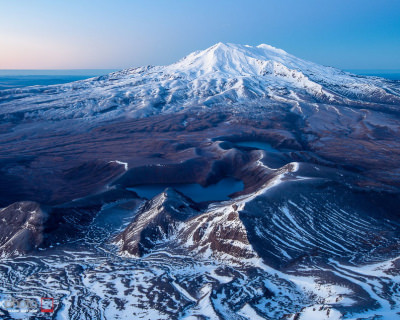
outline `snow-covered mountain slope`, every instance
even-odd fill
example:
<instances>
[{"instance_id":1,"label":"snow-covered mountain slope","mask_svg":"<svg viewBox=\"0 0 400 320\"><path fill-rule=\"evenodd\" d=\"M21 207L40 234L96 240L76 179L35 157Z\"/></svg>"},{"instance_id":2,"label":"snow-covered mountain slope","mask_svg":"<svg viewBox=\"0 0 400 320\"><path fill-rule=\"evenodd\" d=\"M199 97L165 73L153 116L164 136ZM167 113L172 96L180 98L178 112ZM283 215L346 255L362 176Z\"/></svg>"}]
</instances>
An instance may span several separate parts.
<instances>
[{"instance_id":1,"label":"snow-covered mountain slope","mask_svg":"<svg viewBox=\"0 0 400 320\"><path fill-rule=\"evenodd\" d=\"M347 105L359 100L370 103L391 105L400 103L400 89L392 82L378 78L357 76L332 68L305 61L274 47L263 44L257 47L219 43L207 49L192 53L175 63L167 66L147 66L115 72L108 75L68 84L49 86L40 86L0 91L0 114L3 119L15 121L39 119L55 120L84 118L110 120L121 117L139 117L191 109L213 107L224 105L239 105L255 102L267 106L272 103L288 103L297 104L303 101L328 103L336 105Z\"/></svg>"},{"instance_id":2,"label":"snow-covered mountain slope","mask_svg":"<svg viewBox=\"0 0 400 320\"><path fill-rule=\"evenodd\" d=\"M400 313L400 139L400 82L354 75L301 60L281 50L265 45L255 47L225 44L218 44L203 51L196 52L169 66L135 68L71 84L0 91L0 256L0 298L52 297L56 300L52 319L236 319L319 319L395 319ZM205 202L196 202L177 185L194 186L198 192L215 193ZM219 183L227 180L241 183L243 190L227 195L226 190L217 197ZM144 199L130 191L141 186L159 191ZM19 318L0 306L0 319ZM38 316L37 311L19 317Z\"/></svg>"}]
</instances>

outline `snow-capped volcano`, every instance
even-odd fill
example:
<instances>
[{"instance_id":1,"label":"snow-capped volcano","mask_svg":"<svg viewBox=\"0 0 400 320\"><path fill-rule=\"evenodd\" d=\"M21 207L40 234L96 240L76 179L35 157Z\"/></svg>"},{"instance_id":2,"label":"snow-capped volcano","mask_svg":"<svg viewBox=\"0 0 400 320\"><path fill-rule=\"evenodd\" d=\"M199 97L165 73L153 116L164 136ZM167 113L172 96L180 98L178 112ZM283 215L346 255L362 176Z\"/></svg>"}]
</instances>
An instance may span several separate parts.
<instances>
[{"instance_id":1,"label":"snow-capped volcano","mask_svg":"<svg viewBox=\"0 0 400 320\"><path fill-rule=\"evenodd\" d=\"M263 97L269 89L281 85L304 89L313 94L324 94L320 85L312 81L299 70L316 68L319 67L305 62L290 55L284 51L265 44L260 45L256 47L219 43L203 51L194 52L171 66L166 67L166 72L171 73L182 73L186 79L191 79L193 82L192 87L196 89L206 82L218 79L220 83L216 84L216 89L221 89L216 94L227 94L229 89L235 92L238 98L248 97L251 92L256 96ZM246 95L245 89L249 90L248 95Z\"/></svg>"},{"instance_id":2,"label":"snow-capped volcano","mask_svg":"<svg viewBox=\"0 0 400 320\"><path fill-rule=\"evenodd\" d=\"M121 117L145 117L151 115L179 111L199 107L210 107L214 105L239 105L255 102L259 105L267 106L276 103L285 103L295 106L302 102L314 102L340 104L346 105L360 99L366 102L392 105L400 102L400 92L391 82L378 78L356 76L334 68L322 66L300 59L284 51L265 44L254 46L219 43L207 49L192 53L175 63L167 66L149 66L124 70L100 77L67 84L42 87L38 86L21 89L4 90L0 92L1 114L3 118L58 120L84 118L109 120Z\"/></svg>"},{"instance_id":3,"label":"snow-capped volcano","mask_svg":"<svg viewBox=\"0 0 400 320\"><path fill-rule=\"evenodd\" d=\"M270 75L278 77L281 76L288 76L296 77L298 70L303 69L307 64L282 50L263 44L256 47L219 43L203 51L199 51L192 53L176 63L165 68L167 72L173 73L177 71L185 73L188 78L197 79L204 77L219 77L223 78L240 77L253 77Z\"/></svg>"}]
</instances>

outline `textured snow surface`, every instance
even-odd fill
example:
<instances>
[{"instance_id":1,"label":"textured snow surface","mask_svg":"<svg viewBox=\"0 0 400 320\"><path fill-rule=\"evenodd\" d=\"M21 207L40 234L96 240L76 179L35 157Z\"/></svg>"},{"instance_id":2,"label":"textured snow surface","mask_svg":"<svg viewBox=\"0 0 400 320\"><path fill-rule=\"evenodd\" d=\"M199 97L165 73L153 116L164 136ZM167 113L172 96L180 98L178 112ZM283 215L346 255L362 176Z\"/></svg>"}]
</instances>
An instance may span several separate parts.
<instances>
[{"instance_id":1,"label":"textured snow surface","mask_svg":"<svg viewBox=\"0 0 400 320\"><path fill-rule=\"evenodd\" d=\"M205 211L187 222L187 228L176 226L179 237L173 235L143 257L122 256L110 242L116 231L120 231L141 208L143 203L134 210L124 209L126 214L117 230L108 224L102 224L106 215L111 217L124 207L122 202L106 205L91 225L85 237L72 243L48 248L35 255L2 260L0 264L0 280L3 292L14 297L30 297L39 300L43 295L55 298L56 310L55 319L203 319L301 319L331 320L348 319L394 319L400 310L399 295L400 279L397 267L398 257L376 263L356 264L343 263L338 259L329 259L323 264L300 263L295 270L281 271L269 266L258 255L246 239L246 228L237 215L232 215L233 205L240 211L245 210L248 205L258 203L271 192L287 183L304 183L304 179L297 176L303 165L295 162L287 165L285 171L281 170L271 182L252 194L220 203L211 204ZM308 244L307 236L311 228L297 224L296 210L303 210L305 219L311 216L304 204L293 204L283 208L274 215L288 220L281 224L281 238L291 243L285 249L301 249ZM205 230L202 240L195 249L188 254L179 254L170 243L186 239L185 247L195 246L190 229L194 224ZM232 254L245 254L248 259L239 259L216 248L206 250L208 236L213 236L214 242L226 240L233 248L238 247L241 251L232 250ZM327 232L321 247L331 245L332 249L339 250L339 245L347 239L336 239ZM165 192L153 198L154 215L163 205L167 198ZM224 227L242 241L219 238L219 233L224 236ZM349 308L366 299L370 302L367 309ZM337 219L339 213L330 208L328 213L333 213L332 219ZM14 318L23 318L28 314L16 314ZM342 314L343 307L353 311ZM361 225L368 222L360 220L354 221ZM263 233L268 238L268 230Z\"/></svg>"}]
</instances>

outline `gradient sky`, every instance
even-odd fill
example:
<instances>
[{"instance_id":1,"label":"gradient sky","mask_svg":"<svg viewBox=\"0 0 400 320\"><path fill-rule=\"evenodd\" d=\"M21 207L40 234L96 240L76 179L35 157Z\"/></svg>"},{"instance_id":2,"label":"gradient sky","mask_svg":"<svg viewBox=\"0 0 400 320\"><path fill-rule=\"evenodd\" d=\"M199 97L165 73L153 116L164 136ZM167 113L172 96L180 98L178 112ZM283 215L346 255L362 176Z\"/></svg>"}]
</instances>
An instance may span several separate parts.
<instances>
[{"instance_id":1,"label":"gradient sky","mask_svg":"<svg viewBox=\"0 0 400 320\"><path fill-rule=\"evenodd\" d=\"M219 41L255 45L266 43L283 49L299 57L319 63L345 69L400 69L400 0L394 0L248 0L200 0L46 0L0 0L0 69L21 69L124 68L151 64L156 65L172 63L192 51L206 48Z\"/></svg>"}]
</instances>

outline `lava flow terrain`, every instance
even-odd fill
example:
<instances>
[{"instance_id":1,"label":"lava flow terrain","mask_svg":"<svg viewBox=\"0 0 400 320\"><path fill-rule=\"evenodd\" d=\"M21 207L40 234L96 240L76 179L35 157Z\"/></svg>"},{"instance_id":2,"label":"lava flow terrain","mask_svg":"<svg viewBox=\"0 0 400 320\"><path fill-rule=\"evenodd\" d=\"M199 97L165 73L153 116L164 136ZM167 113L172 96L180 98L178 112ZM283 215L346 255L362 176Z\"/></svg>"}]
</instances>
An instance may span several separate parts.
<instances>
[{"instance_id":1,"label":"lava flow terrain","mask_svg":"<svg viewBox=\"0 0 400 320\"><path fill-rule=\"evenodd\" d=\"M139 67L68 84L0 90L0 299L36 299L53 297L55 310L50 313L20 312L0 306L0 319L271 319L330 319L400 319L400 81L356 75L303 60L268 45L248 46L219 43L207 49L192 53L172 65ZM223 196L210 189L223 184L234 183L239 187ZM204 199L198 200L188 191L192 187L207 193ZM142 191L158 189L148 197Z\"/></svg>"}]
</instances>

